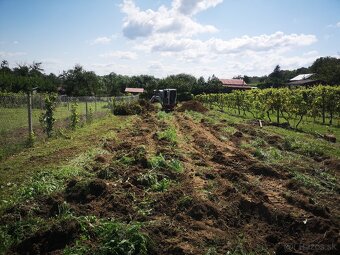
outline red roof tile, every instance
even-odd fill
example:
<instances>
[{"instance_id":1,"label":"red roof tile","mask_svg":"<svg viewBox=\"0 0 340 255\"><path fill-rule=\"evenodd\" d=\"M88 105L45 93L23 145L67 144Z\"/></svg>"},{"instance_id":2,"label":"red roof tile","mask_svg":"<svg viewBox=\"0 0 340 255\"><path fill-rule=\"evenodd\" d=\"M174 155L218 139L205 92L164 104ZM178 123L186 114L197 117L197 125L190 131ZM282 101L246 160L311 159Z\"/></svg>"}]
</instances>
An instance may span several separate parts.
<instances>
[{"instance_id":1,"label":"red roof tile","mask_svg":"<svg viewBox=\"0 0 340 255\"><path fill-rule=\"evenodd\" d=\"M224 85L248 85L241 79L220 79L220 80L223 84Z\"/></svg>"},{"instance_id":2,"label":"red roof tile","mask_svg":"<svg viewBox=\"0 0 340 255\"><path fill-rule=\"evenodd\" d=\"M125 92L136 93L143 93L144 92L144 88L127 88L126 87Z\"/></svg>"}]
</instances>

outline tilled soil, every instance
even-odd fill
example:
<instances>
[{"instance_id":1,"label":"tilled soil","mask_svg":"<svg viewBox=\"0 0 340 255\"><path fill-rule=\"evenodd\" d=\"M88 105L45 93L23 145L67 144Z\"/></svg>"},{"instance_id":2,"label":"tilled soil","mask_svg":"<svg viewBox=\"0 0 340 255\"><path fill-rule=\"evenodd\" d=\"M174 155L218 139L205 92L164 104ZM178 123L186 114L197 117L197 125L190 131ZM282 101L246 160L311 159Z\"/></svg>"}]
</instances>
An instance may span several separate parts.
<instances>
[{"instance_id":1,"label":"tilled soil","mask_svg":"<svg viewBox=\"0 0 340 255\"><path fill-rule=\"evenodd\" d=\"M126 223L137 221L143 223L143 231L153 240L149 254L206 254L211 247L218 254L226 254L241 246L243 250L257 252L266 251L271 254L339 254L339 194L334 192L334 197L320 196L317 203L311 198L311 194L308 190L293 184L288 170L261 162L237 146L240 140L244 139L245 127L229 141L224 141L219 138L219 129L204 122L199 123L195 122L184 114L176 112L171 124L156 118L155 114L147 114L134 124L131 130L123 130L119 132L117 141L108 141L102 147L107 150L108 154L96 156L90 170L94 177L87 179L71 179L64 190L59 193L36 199L34 213L47 218L58 213L58 205L67 202L76 215L93 215L103 218L113 218ZM72 245L76 239L80 227L73 221L38 232L34 233L11 250L20 254L58 254L67 245ZM184 168L183 172L175 172L165 167L153 170L148 163L149 158L160 154L167 160L175 159L180 161ZM140 177L151 172L155 172L159 181L166 178L172 181L170 187L164 191L152 191ZM157 139L156 132L163 130L169 125L174 125L177 131L177 143L173 144ZM266 137L270 144L281 146L280 137ZM14 210L25 218L26 207L22 205ZM127 164L119 163L123 157L132 157L134 161ZM12 212L10 209L1 221L12 220L9 216ZM329 160L329 165L337 167L336 161ZM59 240L57 245L53 240Z\"/></svg>"}]
</instances>

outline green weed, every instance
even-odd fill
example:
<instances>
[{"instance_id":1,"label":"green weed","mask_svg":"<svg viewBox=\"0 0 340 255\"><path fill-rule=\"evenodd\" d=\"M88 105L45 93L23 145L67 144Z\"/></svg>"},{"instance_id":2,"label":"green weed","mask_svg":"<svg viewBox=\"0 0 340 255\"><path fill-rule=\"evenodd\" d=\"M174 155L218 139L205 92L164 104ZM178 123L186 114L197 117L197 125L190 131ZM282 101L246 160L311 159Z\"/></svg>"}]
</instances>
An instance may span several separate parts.
<instances>
[{"instance_id":1,"label":"green weed","mask_svg":"<svg viewBox=\"0 0 340 255\"><path fill-rule=\"evenodd\" d=\"M159 181L153 185L152 185L151 189L154 191L156 191L163 192L167 190L171 183L171 180L167 179L168 178L163 178L163 179Z\"/></svg>"},{"instance_id":2,"label":"green weed","mask_svg":"<svg viewBox=\"0 0 340 255\"><path fill-rule=\"evenodd\" d=\"M99 241L99 245L94 250L92 254L109 255L109 254L134 255L140 254L141 255L146 255L148 248L148 237L141 232L141 224L128 224L128 225L112 221L102 221L95 229L95 233Z\"/></svg>"},{"instance_id":3,"label":"green weed","mask_svg":"<svg viewBox=\"0 0 340 255\"><path fill-rule=\"evenodd\" d=\"M163 131L157 132L157 136L159 140L164 140L170 142L172 144L177 144L177 135L176 128L174 127L169 127Z\"/></svg>"}]
</instances>

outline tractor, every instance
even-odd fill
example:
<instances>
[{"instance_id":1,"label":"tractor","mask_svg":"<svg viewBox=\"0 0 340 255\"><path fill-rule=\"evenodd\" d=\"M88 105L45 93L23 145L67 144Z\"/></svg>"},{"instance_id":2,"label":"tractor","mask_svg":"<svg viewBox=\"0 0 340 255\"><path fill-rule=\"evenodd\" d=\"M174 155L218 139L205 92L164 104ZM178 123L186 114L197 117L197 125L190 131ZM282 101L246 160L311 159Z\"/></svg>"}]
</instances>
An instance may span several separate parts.
<instances>
[{"instance_id":1,"label":"tractor","mask_svg":"<svg viewBox=\"0 0 340 255\"><path fill-rule=\"evenodd\" d=\"M161 103L162 107L162 111L163 110L167 112L173 111L175 107L177 104L177 90L175 89L165 89L161 90L154 90L154 93L150 101L152 103L157 102Z\"/></svg>"}]
</instances>

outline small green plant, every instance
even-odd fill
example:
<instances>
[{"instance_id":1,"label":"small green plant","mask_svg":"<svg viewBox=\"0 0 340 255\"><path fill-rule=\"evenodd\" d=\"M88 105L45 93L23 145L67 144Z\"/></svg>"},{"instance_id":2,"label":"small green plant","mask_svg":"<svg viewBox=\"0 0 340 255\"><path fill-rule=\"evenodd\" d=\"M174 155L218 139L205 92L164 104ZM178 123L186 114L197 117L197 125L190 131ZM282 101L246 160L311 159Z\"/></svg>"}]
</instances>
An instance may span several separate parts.
<instances>
[{"instance_id":1,"label":"small green plant","mask_svg":"<svg viewBox=\"0 0 340 255\"><path fill-rule=\"evenodd\" d=\"M177 159L172 159L168 162L167 163L167 164L170 169L171 170L175 172L179 173L183 172L183 166L181 162Z\"/></svg>"},{"instance_id":2,"label":"small green plant","mask_svg":"<svg viewBox=\"0 0 340 255\"><path fill-rule=\"evenodd\" d=\"M161 179L163 180L157 181L154 185L153 184L151 188L154 192L155 191L163 192L167 190L171 183L171 180L170 180L166 178Z\"/></svg>"},{"instance_id":3,"label":"small green plant","mask_svg":"<svg viewBox=\"0 0 340 255\"><path fill-rule=\"evenodd\" d=\"M71 209L70 205L65 201L63 203L58 205L58 215L61 217L65 217L63 218L67 217L72 216Z\"/></svg>"},{"instance_id":4,"label":"small green plant","mask_svg":"<svg viewBox=\"0 0 340 255\"><path fill-rule=\"evenodd\" d=\"M150 157L148 160L148 162L151 168L154 169L162 168L167 166L167 164L166 160L162 154L158 154L160 155Z\"/></svg>"},{"instance_id":5,"label":"small green plant","mask_svg":"<svg viewBox=\"0 0 340 255\"><path fill-rule=\"evenodd\" d=\"M80 118L78 110L78 106L77 102L73 102L75 103L72 103L71 108L70 126L72 129L76 129L79 126Z\"/></svg>"},{"instance_id":6,"label":"small green plant","mask_svg":"<svg viewBox=\"0 0 340 255\"><path fill-rule=\"evenodd\" d=\"M182 164L178 159L174 159L166 160L162 154L157 155L159 156L155 156L151 157L148 161L149 165L152 169L166 168L171 170L172 171L180 173L183 172L183 166Z\"/></svg>"},{"instance_id":7,"label":"small green plant","mask_svg":"<svg viewBox=\"0 0 340 255\"><path fill-rule=\"evenodd\" d=\"M43 130L47 135L49 137L53 136L52 135L53 130L53 126L55 122L54 113L56 105L56 96L54 95L50 95L45 97L45 112L42 113L39 120L43 128Z\"/></svg>"},{"instance_id":8,"label":"small green plant","mask_svg":"<svg viewBox=\"0 0 340 255\"><path fill-rule=\"evenodd\" d=\"M150 187L158 183L158 178L157 174L153 171L150 171L144 174L141 174L137 177L137 181L143 185L149 187Z\"/></svg>"},{"instance_id":9,"label":"small green plant","mask_svg":"<svg viewBox=\"0 0 340 255\"><path fill-rule=\"evenodd\" d=\"M40 218L36 217L29 217L29 218L11 222L8 224L1 224L0 229L0 254L8 254L8 250L12 245L16 245L31 233L33 233L37 231L43 222L44 221Z\"/></svg>"},{"instance_id":10,"label":"small green plant","mask_svg":"<svg viewBox=\"0 0 340 255\"><path fill-rule=\"evenodd\" d=\"M128 156L125 156L121 157L118 161L123 164L126 165L133 165L135 161L135 158L133 157Z\"/></svg>"},{"instance_id":11,"label":"small green plant","mask_svg":"<svg viewBox=\"0 0 340 255\"><path fill-rule=\"evenodd\" d=\"M172 181L165 177L160 180L159 175L153 171L152 171L147 172L147 173L139 175L137 179L139 183L140 183L145 186L151 188L152 191L156 191L163 192L167 190L171 183L171 182Z\"/></svg>"},{"instance_id":12,"label":"small green plant","mask_svg":"<svg viewBox=\"0 0 340 255\"><path fill-rule=\"evenodd\" d=\"M258 148L256 148L253 154L254 156L262 160L266 159L267 155L262 149Z\"/></svg>"},{"instance_id":13,"label":"small green plant","mask_svg":"<svg viewBox=\"0 0 340 255\"><path fill-rule=\"evenodd\" d=\"M22 187L18 190L19 194L19 196L23 198L24 199L29 199L39 195L44 195L52 193L54 191L59 188L62 184L61 180L58 180L52 173L48 172L41 172L32 177L28 184Z\"/></svg>"},{"instance_id":14,"label":"small green plant","mask_svg":"<svg viewBox=\"0 0 340 255\"><path fill-rule=\"evenodd\" d=\"M141 225L137 223L135 224L128 224L128 225L112 221L104 221L96 226L95 231L99 241L99 245L94 250L92 254L99 255L107 254L134 255L140 254L141 255L147 255L148 248L148 244L149 240L147 236L141 232Z\"/></svg>"},{"instance_id":15,"label":"small green plant","mask_svg":"<svg viewBox=\"0 0 340 255\"><path fill-rule=\"evenodd\" d=\"M169 127L163 131L157 133L157 136L159 140L165 140L171 143L172 144L177 144L177 136L176 129L173 127Z\"/></svg>"},{"instance_id":16,"label":"small green plant","mask_svg":"<svg viewBox=\"0 0 340 255\"><path fill-rule=\"evenodd\" d=\"M88 112L86 118L86 122L90 124L94 121L93 120L94 115L92 107L90 106L88 110Z\"/></svg>"},{"instance_id":17,"label":"small green plant","mask_svg":"<svg viewBox=\"0 0 340 255\"><path fill-rule=\"evenodd\" d=\"M192 204L193 200L193 198L191 196L185 195L179 199L178 204L179 208L184 209L182 208L187 208Z\"/></svg>"},{"instance_id":18,"label":"small green plant","mask_svg":"<svg viewBox=\"0 0 340 255\"><path fill-rule=\"evenodd\" d=\"M210 247L204 255L218 255L216 248L212 247L211 248Z\"/></svg>"}]
</instances>

